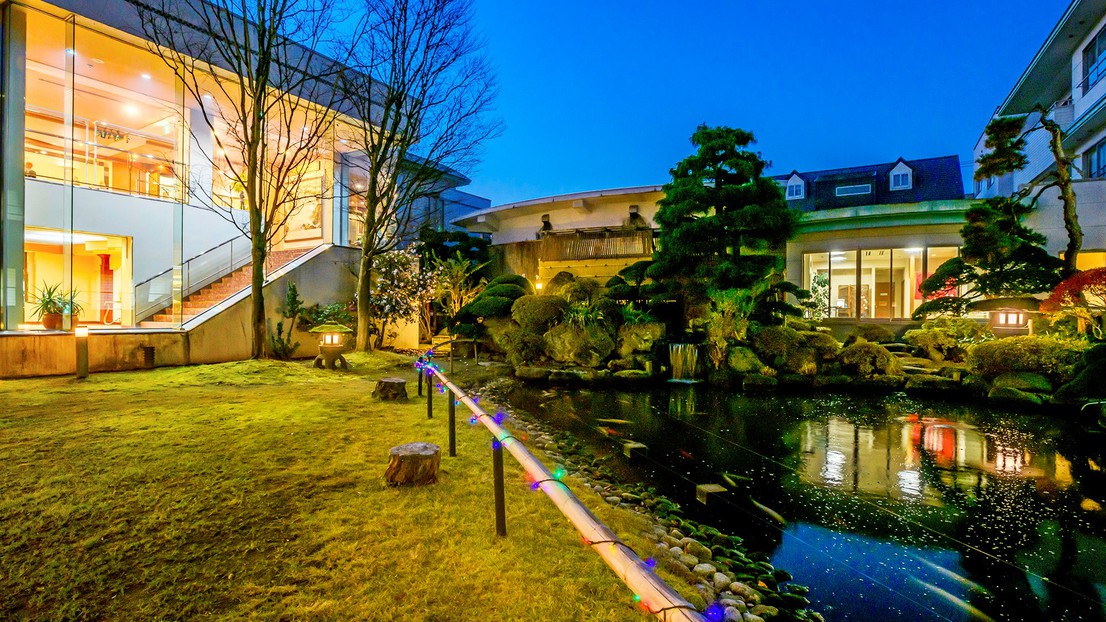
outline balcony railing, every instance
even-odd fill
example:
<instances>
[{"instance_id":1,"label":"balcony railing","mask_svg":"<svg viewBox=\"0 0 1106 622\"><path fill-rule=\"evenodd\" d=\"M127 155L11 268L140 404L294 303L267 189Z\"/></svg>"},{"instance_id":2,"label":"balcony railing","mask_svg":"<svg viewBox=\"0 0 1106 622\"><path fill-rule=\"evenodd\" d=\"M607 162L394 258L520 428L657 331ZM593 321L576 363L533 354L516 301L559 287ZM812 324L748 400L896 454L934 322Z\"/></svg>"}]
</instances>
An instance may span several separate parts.
<instances>
[{"instance_id":1,"label":"balcony railing","mask_svg":"<svg viewBox=\"0 0 1106 622\"><path fill-rule=\"evenodd\" d=\"M652 255L654 248L654 234L652 229L600 228L596 229L584 229L562 232L545 232L541 240L541 259L545 261L555 261L615 258Z\"/></svg>"},{"instance_id":2,"label":"balcony railing","mask_svg":"<svg viewBox=\"0 0 1106 622\"><path fill-rule=\"evenodd\" d=\"M251 263L252 258L251 254L250 239L239 235L185 261L181 269L182 287L182 297L187 296ZM135 288L135 319L136 323L144 320L173 304L173 268L168 268L158 274L137 284Z\"/></svg>"}]
</instances>

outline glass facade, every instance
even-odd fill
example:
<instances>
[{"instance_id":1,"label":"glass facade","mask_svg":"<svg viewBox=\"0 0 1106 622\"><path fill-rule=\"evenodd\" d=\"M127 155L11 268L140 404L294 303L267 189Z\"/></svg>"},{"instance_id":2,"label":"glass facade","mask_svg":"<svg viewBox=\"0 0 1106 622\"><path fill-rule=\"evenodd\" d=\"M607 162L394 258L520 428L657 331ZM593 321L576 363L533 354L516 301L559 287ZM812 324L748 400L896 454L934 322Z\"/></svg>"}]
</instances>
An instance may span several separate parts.
<instances>
[{"instance_id":1,"label":"glass facade","mask_svg":"<svg viewBox=\"0 0 1106 622\"><path fill-rule=\"evenodd\" d=\"M957 247L920 247L846 250L803 254L803 286L812 293L812 301L818 304L818 310L812 314L817 318L858 319L909 319L911 315L924 300L920 290L921 282L943 262L957 255Z\"/></svg>"},{"instance_id":2,"label":"glass facade","mask_svg":"<svg viewBox=\"0 0 1106 622\"><path fill-rule=\"evenodd\" d=\"M10 2L3 7L4 59L3 198L0 247L0 330L43 330L38 303L44 290L55 289L72 298L81 311L66 316L62 327L69 330L76 320L93 328L132 327L178 327L198 313L187 297L249 263L249 243L238 227L247 221L241 183L241 151L235 147L231 116L219 129L222 109L214 97L188 98L183 84L157 55L108 29L52 15ZM312 147L309 158L283 177L287 196L276 218L285 222L272 248L310 248L329 241L346 242L345 201L335 192L337 169L333 134ZM288 152L287 141L273 140L284 150L272 160ZM204 116L217 119L214 133ZM211 208L230 208L221 214Z\"/></svg>"}]
</instances>

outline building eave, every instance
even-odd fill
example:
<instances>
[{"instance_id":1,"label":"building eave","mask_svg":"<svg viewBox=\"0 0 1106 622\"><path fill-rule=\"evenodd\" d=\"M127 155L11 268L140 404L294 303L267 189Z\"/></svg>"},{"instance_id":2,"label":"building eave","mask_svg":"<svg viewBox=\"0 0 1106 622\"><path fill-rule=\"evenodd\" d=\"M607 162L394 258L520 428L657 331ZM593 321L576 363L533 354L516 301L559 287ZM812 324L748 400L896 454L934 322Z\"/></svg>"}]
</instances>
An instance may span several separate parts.
<instances>
[{"instance_id":1,"label":"building eave","mask_svg":"<svg viewBox=\"0 0 1106 622\"><path fill-rule=\"evenodd\" d=\"M563 202L566 207L572 207L576 204L594 199L618 197L638 194L661 193L664 186L657 185L621 188L572 193L538 198L495 206L454 219L451 224L462 227L470 227L478 222L479 217L493 215L498 218L503 212L512 211L522 213L528 208L546 207Z\"/></svg>"}]
</instances>

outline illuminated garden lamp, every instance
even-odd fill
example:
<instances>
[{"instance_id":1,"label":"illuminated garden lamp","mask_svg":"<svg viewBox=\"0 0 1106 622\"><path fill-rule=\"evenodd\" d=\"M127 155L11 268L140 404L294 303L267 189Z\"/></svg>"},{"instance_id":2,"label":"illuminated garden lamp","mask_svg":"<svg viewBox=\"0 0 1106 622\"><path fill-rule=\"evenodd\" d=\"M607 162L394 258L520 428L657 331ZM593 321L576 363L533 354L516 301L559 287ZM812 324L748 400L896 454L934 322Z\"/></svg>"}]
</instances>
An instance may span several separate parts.
<instances>
[{"instance_id":1,"label":"illuminated garden lamp","mask_svg":"<svg viewBox=\"0 0 1106 622\"><path fill-rule=\"evenodd\" d=\"M535 283L535 287L536 291L540 293L542 291L543 287L543 283L539 281Z\"/></svg>"},{"instance_id":2,"label":"illuminated garden lamp","mask_svg":"<svg viewBox=\"0 0 1106 622\"><path fill-rule=\"evenodd\" d=\"M316 368L337 369L338 364L343 369L349 369L349 365L342 353L345 349L345 335L353 332L350 328L339 324L324 324L311 329L310 332L320 334L321 338L319 342L319 353L313 362Z\"/></svg>"},{"instance_id":3,"label":"illuminated garden lamp","mask_svg":"<svg viewBox=\"0 0 1106 622\"><path fill-rule=\"evenodd\" d=\"M80 379L87 378L89 373L88 350L88 342L89 330L87 326L76 326L74 331L76 346L76 378Z\"/></svg>"}]
</instances>

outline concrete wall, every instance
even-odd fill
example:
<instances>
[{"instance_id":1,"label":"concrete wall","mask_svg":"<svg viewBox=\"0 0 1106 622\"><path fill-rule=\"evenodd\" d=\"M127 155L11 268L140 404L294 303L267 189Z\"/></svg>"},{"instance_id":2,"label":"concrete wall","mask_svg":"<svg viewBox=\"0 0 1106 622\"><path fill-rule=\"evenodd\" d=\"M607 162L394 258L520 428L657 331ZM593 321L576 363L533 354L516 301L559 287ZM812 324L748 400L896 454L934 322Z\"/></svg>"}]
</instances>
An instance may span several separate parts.
<instances>
[{"instance_id":1,"label":"concrete wall","mask_svg":"<svg viewBox=\"0 0 1106 622\"><path fill-rule=\"evenodd\" d=\"M1106 250L1106 180L1076 181L1074 188L1077 199L1077 208L1080 224L1084 234L1083 249L1088 251L1097 250ZM1037 209L1026 218L1026 225L1048 237L1047 248L1053 255L1059 255L1066 247L1068 239L1063 220L1062 205L1059 200L1059 191L1051 190L1042 195Z\"/></svg>"},{"instance_id":2,"label":"concrete wall","mask_svg":"<svg viewBox=\"0 0 1106 622\"><path fill-rule=\"evenodd\" d=\"M142 347L153 346L155 366L167 366L242 360L251 356L249 327L250 301L248 295L234 299L223 311L204 321L200 317L185 331L161 330L105 330L91 333L89 339L90 370L95 372L137 369L144 367ZM265 287L266 310L270 331L280 319L288 283L294 281L306 305L351 299L356 286L357 249L342 247L328 247L298 266L276 275ZM0 378L72 374L75 370L75 338L71 333L0 333ZM314 356L318 336L296 330L295 339L301 343L296 356ZM396 347L416 347L402 342Z\"/></svg>"}]
</instances>

